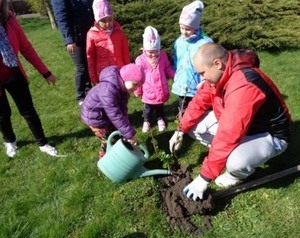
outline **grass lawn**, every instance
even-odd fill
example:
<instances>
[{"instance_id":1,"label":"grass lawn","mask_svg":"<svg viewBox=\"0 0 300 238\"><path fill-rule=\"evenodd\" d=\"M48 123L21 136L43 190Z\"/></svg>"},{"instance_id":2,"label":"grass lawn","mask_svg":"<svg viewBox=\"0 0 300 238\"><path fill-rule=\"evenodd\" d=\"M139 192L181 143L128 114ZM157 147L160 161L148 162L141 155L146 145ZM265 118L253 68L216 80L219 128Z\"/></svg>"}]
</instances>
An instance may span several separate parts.
<instances>
[{"instance_id":1,"label":"grass lawn","mask_svg":"<svg viewBox=\"0 0 300 238\"><path fill-rule=\"evenodd\" d=\"M29 64L25 63L26 70L31 81L30 86L36 108L41 118L49 142L55 146L61 154L68 155L64 158L54 158L40 152L25 122L12 102L13 115L12 119L19 146L19 153L12 159L6 158L3 146L0 146L0 237L72 237L92 238L105 237L112 238L173 237L177 238L197 236L178 229L172 232L165 216L159 194L159 186L153 177L137 179L125 184L114 184L97 171L97 156L99 143L88 127L80 121L80 111L76 103L73 77L74 73L73 65L63 45L59 31L52 30L47 20L27 19L21 22L27 35L43 60L57 77L56 86L49 85ZM300 190L299 173L264 185L218 202L215 207L212 217L213 227L202 236L207 238L226 237L244 238L248 237L263 238L300 237L300 208L299 204ZM294 133L288 151L281 156L272 160L272 166L263 166L266 171L274 172L297 165L300 161L300 137L300 91L299 74L300 50L275 53L259 52L261 67L276 83L283 94L294 121ZM176 127L175 118L177 101L173 94L166 106L166 112L169 125L167 132L159 133L155 126L148 135L141 133L142 120L142 103L137 99L132 97L129 104L131 121L138 131L138 137L147 147L151 155L149 160L156 162L168 153L168 141ZM178 154L181 163L191 164L196 175L202 160L207 152L206 148L186 137L182 149ZM191 217L196 224L202 224L202 217L200 215ZM154 148L152 141L157 143L158 148Z\"/></svg>"}]
</instances>

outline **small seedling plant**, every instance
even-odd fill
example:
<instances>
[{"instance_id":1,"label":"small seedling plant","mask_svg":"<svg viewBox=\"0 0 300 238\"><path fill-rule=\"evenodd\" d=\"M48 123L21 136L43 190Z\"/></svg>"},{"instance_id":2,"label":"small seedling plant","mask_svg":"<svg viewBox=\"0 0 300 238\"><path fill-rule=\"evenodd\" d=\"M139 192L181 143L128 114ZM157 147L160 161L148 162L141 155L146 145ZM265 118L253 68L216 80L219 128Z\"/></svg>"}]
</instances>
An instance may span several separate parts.
<instances>
[{"instance_id":1,"label":"small seedling plant","mask_svg":"<svg viewBox=\"0 0 300 238\"><path fill-rule=\"evenodd\" d=\"M151 132L151 142L154 148L154 150L159 159L162 161L163 165L163 167L169 169L177 166L178 164L178 158L173 148L173 154L169 154L164 151L160 150L159 147L158 142L153 134L153 132ZM179 128L178 130L180 123L180 119L181 119L184 112L184 110L183 106L185 105L186 95L188 91L189 88L187 86L185 89L185 94L180 107L178 107L178 113L176 116L175 121L174 121L177 126L175 133L179 133ZM176 140L180 140L179 136Z\"/></svg>"}]
</instances>

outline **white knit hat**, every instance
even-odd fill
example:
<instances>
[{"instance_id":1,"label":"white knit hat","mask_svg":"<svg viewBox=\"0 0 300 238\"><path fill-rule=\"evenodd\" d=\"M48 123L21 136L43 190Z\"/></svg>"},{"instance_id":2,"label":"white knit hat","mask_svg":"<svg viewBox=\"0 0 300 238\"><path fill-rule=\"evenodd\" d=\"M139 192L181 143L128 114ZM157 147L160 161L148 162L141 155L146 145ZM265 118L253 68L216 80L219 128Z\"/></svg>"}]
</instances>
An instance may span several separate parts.
<instances>
[{"instance_id":1,"label":"white knit hat","mask_svg":"<svg viewBox=\"0 0 300 238\"><path fill-rule=\"evenodd\" d=\"M179 20L179 24L182 24L198 30L200 26L200 22L202 11L204 7L204 5L202 1L197 0L183 7Z\"/></svg>"},{"instance_id":2,"label":"white knit hat","mask_svg":"<svg viewBox=\"0 0 300 238\"><path fill-rule=\"evenodd\" d=\"M151 26L147 26L144 31L143 38L143 50L160 50L161 46L160 36L159 36L158 32L155 28Z\"/></svg>"},{"instance_id":3,"label":"white knit hat","mask_svg":"<svg viewBox=\"0 0 300 238\"><path fill-rule=\"evenodd\" d=\"M112 8L108 0L94 0L93 5L93 10L95 21L98 22L102 19L108 16L112 16L113 14Z\"/></svg>"}]
</instances>

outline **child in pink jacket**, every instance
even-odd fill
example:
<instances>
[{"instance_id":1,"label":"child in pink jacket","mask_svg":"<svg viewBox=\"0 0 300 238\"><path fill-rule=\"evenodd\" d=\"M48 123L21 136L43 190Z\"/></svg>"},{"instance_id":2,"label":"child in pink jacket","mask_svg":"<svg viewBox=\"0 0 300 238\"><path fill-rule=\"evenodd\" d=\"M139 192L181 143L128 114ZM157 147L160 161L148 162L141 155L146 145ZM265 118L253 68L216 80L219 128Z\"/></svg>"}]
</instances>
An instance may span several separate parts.
<instances>
[{"instance_id":1,"label":"child in pink jacket","mask_svg":"<svg viewBox=\"0 0 300 238\"><path fill-rule=\"evenodd\" d=\"M143 36L143 53L136 58L136 64L141 66L144 71L145 75L145 81L143 85L135 91L135 95L141 97L142 101L144 104L144 121L142 131L147 133L150 129L150 124L152 117L152 115L155 111L159 131L164 131L166 128L166 124L164 116L164 103L169 99L170 93L168 84L167 79L169 78L174 79L174 71L171 65L167 55L165 51L161 50L161 46L160 37L156 29L148 25L145 29Z\"/></svg>"}]
</instances>

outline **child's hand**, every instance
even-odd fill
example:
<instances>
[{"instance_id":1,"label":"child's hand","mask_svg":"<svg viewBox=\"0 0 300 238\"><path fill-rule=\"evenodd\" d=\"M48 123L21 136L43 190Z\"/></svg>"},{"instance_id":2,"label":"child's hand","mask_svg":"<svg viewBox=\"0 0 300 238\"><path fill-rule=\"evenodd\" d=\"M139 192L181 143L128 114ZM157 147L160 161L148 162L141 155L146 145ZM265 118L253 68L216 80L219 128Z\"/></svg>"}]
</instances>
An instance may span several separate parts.
<instances>
[{"instance_id":1,"label":"child's hand","mask_svg":"<svg viewBox=\"0 0 300 238\"><path fill-rule=\"evenodd\" d=\"M134 91L134 96L140 98L141 98L142 95L141 94L138 89Z\"/></svg>"},{"instance_id":2,"label":"child's hand","mask_svg":"<svg viewBox=\"0 0 300 238\"><path fill-rule=\"evenodd\" d=\"M136 136L131 137L133 138L126 139L129 143L133 145L137 145L138 143Z\"/></svg>"},{"instance_id":3,"label":"child's hand","mask_svg":"<svg viewBox=\"0 0 300 238\"><path fill-rule=\"evenodd\" d=\"M56 79L56 77L52 74L50 74L46 79L46 80L48 84L53 83L51 84L55 85Z\"/></svg>"},{"instance_id":4,"label":"child's hand","mask_svg":"<svg viewBox=\"0 0 300 238\"><path fill-rule=\"evenodd\" d=\"M77 46L76 43L70 43L72 44L68 44L67 47L67 51L72 54L76 51Z\"/></svg>"}]
</instances>

